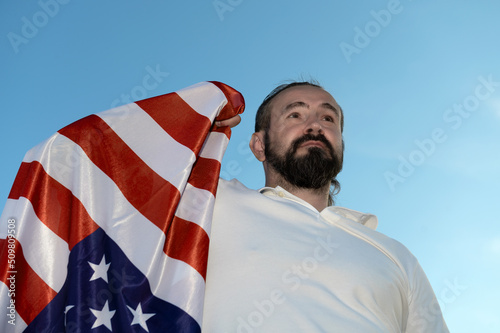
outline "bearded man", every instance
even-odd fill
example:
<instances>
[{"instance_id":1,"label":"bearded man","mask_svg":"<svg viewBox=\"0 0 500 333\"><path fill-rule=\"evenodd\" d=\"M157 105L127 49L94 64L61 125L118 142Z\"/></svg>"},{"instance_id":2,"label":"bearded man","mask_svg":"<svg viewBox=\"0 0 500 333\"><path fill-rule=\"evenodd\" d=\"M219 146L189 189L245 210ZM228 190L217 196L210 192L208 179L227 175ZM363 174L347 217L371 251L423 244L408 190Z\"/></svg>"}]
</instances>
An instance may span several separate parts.
<instances>
[{"instance_id":1,"label":"bearded man","mask_svg":"<svg viewBox=\"0 0 500 333\"><path fill-rule=\"evenodd\" d=\"M336 178L342 167L344 145L342 135L344 118L342 109L331 95L316 83L296 82L277 87L266 97L257 112L255 130L250 142L250 147L256 158L263 163L265 174L265 187L257 191L248 189L236 180L228 181L220 180L214 212L208 266L203 327L203 332L411 332L448 332L439 305L426 276L415 257L400 243L375 231L377 219L374 215L362 213L333 205L333 196L341 189ZM236 118L217 124L233 126L240 120Z\"/></svg>"}]
</instances>

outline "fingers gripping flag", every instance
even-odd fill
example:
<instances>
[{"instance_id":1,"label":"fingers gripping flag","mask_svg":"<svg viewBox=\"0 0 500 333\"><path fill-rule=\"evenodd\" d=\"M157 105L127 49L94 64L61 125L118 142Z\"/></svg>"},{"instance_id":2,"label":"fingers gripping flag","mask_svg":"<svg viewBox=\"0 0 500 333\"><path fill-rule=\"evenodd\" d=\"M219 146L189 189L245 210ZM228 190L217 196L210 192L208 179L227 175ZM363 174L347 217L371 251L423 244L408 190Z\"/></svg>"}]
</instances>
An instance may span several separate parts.
<instances>
[{"instance_id":1,"label":"fingers gripping flag","mask_svg":"<svg viewBox=\"0 0 500 333\"><path fill-rule=\"evenodd\" d=\"M66 127L27 153L21 165L0 220L0 332L200 332L211 219L222 156L229 140L231 130L212 126L214 119L227 119L244 111L244 100L239 92L219 82L204 82L176 92L144 100L86 117Z\"/></svg>"}]
</instances>

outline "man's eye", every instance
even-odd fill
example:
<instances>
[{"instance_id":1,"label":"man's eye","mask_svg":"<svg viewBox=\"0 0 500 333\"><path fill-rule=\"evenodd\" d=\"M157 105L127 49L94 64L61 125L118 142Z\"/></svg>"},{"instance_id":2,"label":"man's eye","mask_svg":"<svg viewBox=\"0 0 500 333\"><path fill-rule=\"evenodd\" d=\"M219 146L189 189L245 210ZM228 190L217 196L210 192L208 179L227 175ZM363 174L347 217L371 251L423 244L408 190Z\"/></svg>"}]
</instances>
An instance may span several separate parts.
<instances>
[{"instance_id":1,"label":"man's eye","mask_svg":"<svg viewBox=\"0 0 500 333\"><path fill-rule=\"evenodd\" d=\"M290 114L289 113L288 118L298 118L301 116L297 113L295 112Z\"/></svg>"},{"instance_id":2,"label":"man's eye","mask_svg":"<svg viewBox=\"0 0 500 333\"><path fill-rule=\"evenodd\" d=\"M334 122L334 118L331 116L324 116L323 119L329 122Z\"/></svg>"}]
</instances>

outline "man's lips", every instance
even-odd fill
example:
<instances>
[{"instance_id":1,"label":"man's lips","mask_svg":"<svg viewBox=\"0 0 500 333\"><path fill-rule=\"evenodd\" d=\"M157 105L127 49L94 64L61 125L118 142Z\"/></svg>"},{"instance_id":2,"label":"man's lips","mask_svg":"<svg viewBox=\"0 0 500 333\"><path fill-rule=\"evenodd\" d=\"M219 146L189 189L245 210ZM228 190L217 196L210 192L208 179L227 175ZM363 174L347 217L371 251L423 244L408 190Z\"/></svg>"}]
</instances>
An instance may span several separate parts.
<instances>
[{"instance_id":1,"label":"man's lips","mask_svg":"<svg viewBox=\"0 0 500 333\"><path fill-rule=\"evenodd\" d=\"M325 144L323 142L316 140L308 140L300 145L300 147L316 147L325 148Z\"/></svg>"}]
</instances>

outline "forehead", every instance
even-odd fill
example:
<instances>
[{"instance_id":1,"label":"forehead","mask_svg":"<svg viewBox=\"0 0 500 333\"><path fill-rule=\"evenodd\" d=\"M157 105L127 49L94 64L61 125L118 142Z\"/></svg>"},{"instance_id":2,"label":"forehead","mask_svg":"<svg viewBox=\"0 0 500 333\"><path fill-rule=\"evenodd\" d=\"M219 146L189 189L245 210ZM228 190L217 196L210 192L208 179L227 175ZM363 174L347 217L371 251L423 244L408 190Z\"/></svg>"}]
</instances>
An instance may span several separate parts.
<instances>
[{"instance_id":1,"label":"forehead","mask_svg":"<svg viewBox=\"0 0 500 333\"><path fill-rule=\"evenodd\" d=\"M277 113L284 109L288 105L297 102L303 102L311 106L319 105L324 103L328 103L335 107L338 111L340 108L335 100L328 92L321 88L313 86L306 85L302 86L297 86L289 88L281 92L277 95L273 99L270 104L273 115Z\"/></svg>"}]
</instances>

